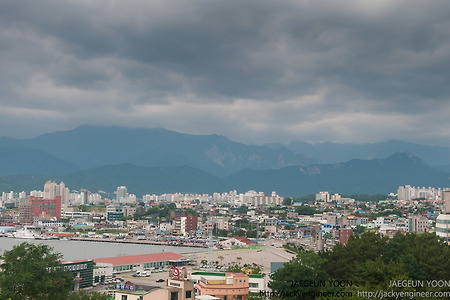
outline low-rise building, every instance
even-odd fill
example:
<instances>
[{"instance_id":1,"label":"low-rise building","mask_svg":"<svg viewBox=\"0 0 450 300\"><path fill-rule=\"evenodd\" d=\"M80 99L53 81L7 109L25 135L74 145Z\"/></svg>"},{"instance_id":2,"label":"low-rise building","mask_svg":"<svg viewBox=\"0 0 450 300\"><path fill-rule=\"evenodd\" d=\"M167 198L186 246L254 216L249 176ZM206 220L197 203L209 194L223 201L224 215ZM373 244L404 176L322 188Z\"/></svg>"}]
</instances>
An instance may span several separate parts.
<instances>
[{"instance_id":1,"label":"low-rise building","mask_svg":"<svg viewBox=\"0 0 450 300\"><path fill-rule=\"evenodd\" d=\"M99 284L109 283L112 281L113 275L113 265L109 263L96 263L93 275L94 285Z\"/></svg>"},{"instance_id":2,"label":"low-rise building","mask_svg":"<svg viewBox=\"0 0 450 300\"><path fill-rule=\"evenodd\" d=\"M226 273L220 272L192 272L189 278L195 283L196 283L202 280L212 283L219 281L222 281L226 279ZM257 293L261 290L264 290L266 286L266 280L265 276L258 274L248 274L249 292Z\"/></svg>"},{"instance_id":3,"label":"low-rise building","mask_svg":"<svg viewBox=\"0 0 450 300\"><path fill-rule=\"evenodd\" d=\"M353 234L353 230L351 229L340 229L339 232L339 243L343 245L346 245L350 237Z\"/></svg>"},{"instance_id":4,"label":"low-rise building","mask_svg":"<svg viewBox=\"0 0 450 300\"><path fill-rule=\"evenodd\" d=\"M241 273L226 273L225 278L217 280L208 280L202 277L195 285L196 290L198 291L198 295L209 295L217 297L223 299L244 299L249 292L249 276L245 274Z\"/></svg>"},{"instance_id":5,"label":"low-rise building","mask_svg":"<svg viewBox=\"0 0 450 300\"><path fill-rule=\"evenodd\" d=\"M77 290L80 288L85 288L92 287L94 282L93 283L94 266L95 264L93 260L83 260L79 261L62 261L61 263L63 268L71 272L73 276L73 280L74 284L73 289Z\"/></svg>"},{"instance_id":6,"label":"low-rise building","mask_svg":"<svg viewBox=\"0 0 450 300\"><path fill-rule=\"evenodd\" d=\"M170 266L178 266L187 264L189 260L182 255L172 252L165 252L161 253L157 253L140 255L126 256L93 259L96 263L111 264L113 267L113 273L119 273L154 268L164 268Z\"/></svg>"},{"instance_id":7,"label":"low-rise building","mask_svg":"<svg viewBox=\"0 0 450 300\"><path fill-rule=\"evenodd\" d=\"M115 285L116 290L115 293L115 300L195 300L195 293L194 282L188 279L187 272L185 268L180 269L175 267L172 267L169 272L169 278L166 283L166 287L160 288L137 286L130 282L121 283Z\"/></svg>"},{"instance_id":8,"label":"low-rise building","mask_svg":"<svg viewBox=\"0 0 450 300\"><path fill-rule=\"evenodd\" d=\"M231 238L221 242L222 247L228 249L234 246L244 246L255 245L256 243L256 242L251 240L246 237L235 237Z\"/></svg>"},{"instance_id":9,"label":"low-rise building","mask_svg":"<svg viewBox=\"0 0 450 300\"><path fill-rule=\"evenodd\" d=\"M133 284L116 284L116 289L114 299L117 300L195 300L195 293L194 284L191 280L175 279L168 279L167 284L164 288L160 288L144 289L143 287L139 287Z\"/></svg>"},{"instance_id":10,"label":"low-rise building","mask_svg":"<svg viewBox=\"0 0 450 300\"><path fill-rule=\"evenodd\" d=\"M436 222L436 234L437 236L442 238L447 242L450 244L450 214L441 214L437 217Z\"/></svg>"},{"instance_id":11,"label":"low-rise building","mask_svg":"<svg viewBox=\"0 0 450 300\"><path fill-rule=\"evenodd\" d=\"M409 233L420 232L427 232L429 231L429 227L428 220L426 217L422 216L419 216L413 215L408 218L408 231Z\"/></svg>"}]
</instances>

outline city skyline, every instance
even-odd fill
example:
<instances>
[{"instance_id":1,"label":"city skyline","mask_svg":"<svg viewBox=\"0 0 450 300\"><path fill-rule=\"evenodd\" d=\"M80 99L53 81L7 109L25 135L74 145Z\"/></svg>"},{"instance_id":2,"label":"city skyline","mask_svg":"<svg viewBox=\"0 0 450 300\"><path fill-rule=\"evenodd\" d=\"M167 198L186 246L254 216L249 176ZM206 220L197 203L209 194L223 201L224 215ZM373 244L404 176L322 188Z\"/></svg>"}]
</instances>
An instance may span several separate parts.
<instances>
[{"instance_id":1,"label":"city skyline","mask_svg":"<svg viewBox=\"0 0 450 300\"><path fill-rule=\"evenodd\" d=\"M309 142L369 143L395 139L422 144L450 146L449 115L449 56L450 26L448 19L450 8L446 1L290 1L248 1L237 4L227 1L111 1L94 2L90 1L2 2L0 6L1 75L0 88L0 136L27 138L50 132L72 129L82 124L152 128L160 127L189 134L220 134L238 142L260 144L270 142L286 143L297 140Z\"/></svg>"}]
</instances>

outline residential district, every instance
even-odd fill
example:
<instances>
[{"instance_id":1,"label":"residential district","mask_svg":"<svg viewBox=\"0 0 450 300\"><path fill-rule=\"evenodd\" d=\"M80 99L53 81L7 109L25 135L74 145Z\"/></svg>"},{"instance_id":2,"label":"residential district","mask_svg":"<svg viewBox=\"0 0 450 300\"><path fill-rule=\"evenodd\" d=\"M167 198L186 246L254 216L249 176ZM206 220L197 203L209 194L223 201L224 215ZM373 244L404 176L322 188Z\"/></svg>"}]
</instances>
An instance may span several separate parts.
<instances>
[{"instance_id":1,"label":"residential district","mask_svg":"<svg viewBox=\"0 0 450 300\"><path fill-rule=\"evenodd\" d=\"M128 300L141 299L243 299L250 293L268 292L269 275L296 255L285 250L287 244L317 251L333 248L338 243L345 245L351 235L373 230L384 236L391 237L398 233L435 232L437 236L449 243L450 221L450 189L403 186L383 199L372 199L358 195L351 197L321 191L316 194L299 198L284 198L273 192L269 195L257 191L218 193L212 195L181 194L145 195L140 198L128 192L126 186L120 186L113 195L100 191L93 193L87 190L72 191L62 183L47 181L41 191L3 193L0 202L0 234L5 238L28 239L56 239L97 242L181 246L199 248L195 253L183 254L169 252L113 257L92 258L78 261L61 261L65 268L74 274L74 289L91 289L105 291L114 299Z\"/></svg>"}]
</instances>

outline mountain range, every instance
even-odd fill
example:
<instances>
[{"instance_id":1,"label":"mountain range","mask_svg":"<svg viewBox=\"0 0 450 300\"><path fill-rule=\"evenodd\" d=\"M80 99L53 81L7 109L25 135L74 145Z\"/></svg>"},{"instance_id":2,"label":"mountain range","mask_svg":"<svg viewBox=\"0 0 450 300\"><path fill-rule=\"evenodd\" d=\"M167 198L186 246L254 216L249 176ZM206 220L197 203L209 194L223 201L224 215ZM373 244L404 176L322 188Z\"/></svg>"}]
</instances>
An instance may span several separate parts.
<instances>
[{"instance_id":1,"label":"mountain range","mask_svg":"<svg viewBox=\"0 0 450 300\"><path fill-rule=\"evenodd\" d=\"M92 126L84 125L68 131L55 132L28 139L0 138L0 191L41 189L46 180L64 181L72 189L86 188L92 191L102 190L112 193L118 186L125 185L131 193L142 195L148 193L209 193L236 190L243 192L252 189L269 193L273 190L284 196L299 196L326 190L343 194L362 193L384 193L395 192L400 185L448 187L450 174L446 172L446 165L450 165L450 148L429 146L396 141L390 141L371 144L335 144L331 143L313 144L298 141L285 145L276 144L250 145L234 142L223 136L215 135L188 135L160 128L153 129Z\"/></svg>"}]
</instances>

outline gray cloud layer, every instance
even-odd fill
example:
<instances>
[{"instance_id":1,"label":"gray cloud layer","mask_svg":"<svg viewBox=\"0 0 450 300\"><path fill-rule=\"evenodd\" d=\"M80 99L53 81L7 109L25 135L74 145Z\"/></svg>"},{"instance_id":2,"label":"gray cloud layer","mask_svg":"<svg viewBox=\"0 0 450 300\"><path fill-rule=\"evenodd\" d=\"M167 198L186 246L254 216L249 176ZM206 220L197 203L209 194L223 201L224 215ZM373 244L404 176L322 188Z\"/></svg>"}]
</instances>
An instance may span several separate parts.
<instances>
[{"instance_id":1,"label":"gray cloud layer","mask_svg":"<svg viewBox=\"0 0 450 300\"><path fill-rule=\"evenodd\" d=\"M395 138L423 143L449 144L450 86L450 6L447 1L360 1L282 1L145 0L141 1L4 1L0 2L0 135L26 137L50 131L69 129L81 124L111 124L138 127L162 127L183 132L203 134L219 133L238 141L257 143L275 141L286 142L297 139L312 141L369 142Z\"/></svg>"}]
</instances>

